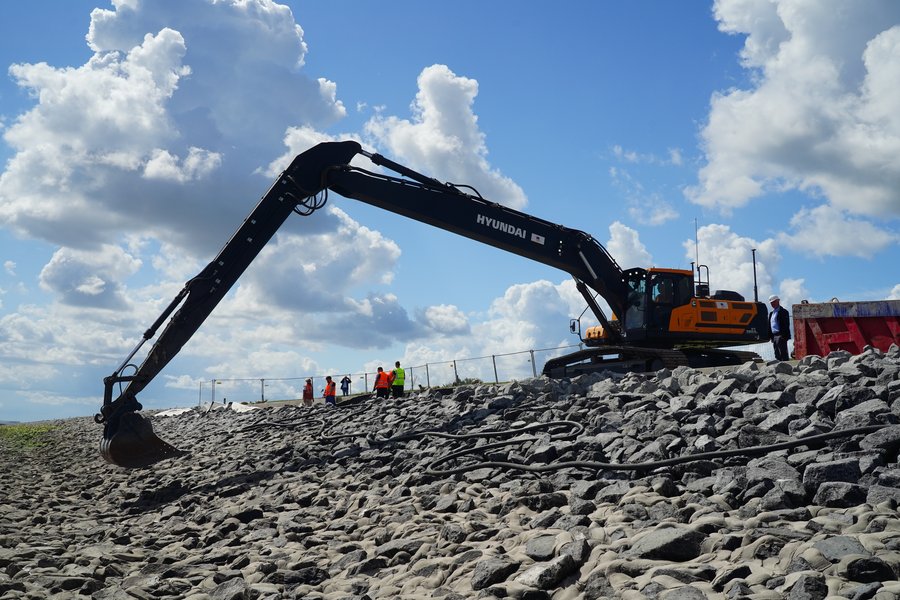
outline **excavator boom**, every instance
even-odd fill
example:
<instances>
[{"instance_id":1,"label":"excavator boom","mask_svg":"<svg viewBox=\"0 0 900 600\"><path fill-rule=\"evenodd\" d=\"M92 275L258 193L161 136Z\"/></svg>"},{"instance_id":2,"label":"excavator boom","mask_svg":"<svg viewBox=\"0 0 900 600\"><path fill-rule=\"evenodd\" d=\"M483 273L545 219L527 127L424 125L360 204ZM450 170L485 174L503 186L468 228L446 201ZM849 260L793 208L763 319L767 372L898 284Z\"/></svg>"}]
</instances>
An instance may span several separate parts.
<instances>
[{"instance_id":1,"label":"excavator boom","mask_svg":"<svg viewBox=\"0 0 900 600\"><path fill-rule=\"evenodd\" d=\"M648 272L638 268L623 271L602 245L586 232L556 224L484 199L472 187L440 182L377 154L364 151L356 141L320 143L296 157L281 174L214 259L199 274L189 280L115 372L104 379L104 403L94 420L105 425L101 453L107 461L126 467L141 467L181 453L155 435L149 422L135 412L143 409L136 397L190 339L292 212L307 216L324 207L330 191L568 272L606 332L605 342L626 342L619 328L608 321L594 298L597 294L607 302L616 321L627 321L646 313L635 295ZM162 324L166 325L139 367L130 362L145 342L153 338ZM362 169L350 163L359 155L402 177ZM650 348L655 342L643 325L634 329L634 335ZM687 324L684 335L693 336L690 313L680 319ZM743 339L746 323L733 329L736 339ZM667 324L656 342L669 344ZM711 339L709 334L701 333L694 336L701 341Z\"/></svg>"}]
</instances>

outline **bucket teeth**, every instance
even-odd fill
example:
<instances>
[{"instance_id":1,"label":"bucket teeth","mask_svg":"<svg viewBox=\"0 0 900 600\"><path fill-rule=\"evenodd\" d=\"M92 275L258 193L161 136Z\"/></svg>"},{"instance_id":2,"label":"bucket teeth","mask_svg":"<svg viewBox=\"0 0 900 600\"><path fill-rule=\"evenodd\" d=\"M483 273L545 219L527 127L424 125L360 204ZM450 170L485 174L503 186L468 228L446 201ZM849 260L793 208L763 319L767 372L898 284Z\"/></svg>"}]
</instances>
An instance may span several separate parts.
<instances>
[{"instance_id":1,"label":"bucket teeth","mask_svg":"<svg viewBox=\"0 0 900 600\"><path fill-rule=\"evenodd\" d=\"M188 453L172 446L155 435L149 420L134 412L128 412L121 416L117 429L109 438L105 436L101 441L100 448L101 454L107 462L126 468L138 468L150 466L164 459L182 456Z\"/></svg>"}]
</instances>

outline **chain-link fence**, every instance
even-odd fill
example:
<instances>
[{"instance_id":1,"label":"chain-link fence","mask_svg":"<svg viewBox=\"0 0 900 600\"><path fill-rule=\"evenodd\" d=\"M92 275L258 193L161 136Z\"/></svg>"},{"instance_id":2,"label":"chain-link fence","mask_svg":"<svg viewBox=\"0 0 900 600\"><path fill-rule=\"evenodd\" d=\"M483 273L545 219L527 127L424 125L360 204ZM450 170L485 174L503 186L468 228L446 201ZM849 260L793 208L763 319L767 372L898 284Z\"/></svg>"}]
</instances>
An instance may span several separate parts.
<instances>
[{"instance_id":1,"label":"chain-link fence","mask_svg":"<svg viewBox=\"0 0 900 600\"><path fill-rule=\"evenodd\" d=\"M536 349L487 356L464 358L448 361L429 362L421 365L404 366L407 391L465 383L485 382L494 383L528 378L540 375L545 361L551 358L582 347L578 344L550 348ZM325 384L325 374L311 374L306 376L286 378L217 378L199 383L198 403L219 401L250 402L293 400L301 397L301 391L306 380L311 378L315 397L322 397ZM350 379L348 393L353 394L371 391L375 380L375 372L356 373L329 373L338 385L338 395L342 394L341 381L346 377Z\"/></svg>"},{"instance_id":2,"label":"chain-link fence","mask_svg":"<svg viewBox=\"0 0 900 600\"><path fill-rule=\"evenodd\" d=\"M466 383L496 383L533 377L540 375L544 364L548 359L582 348L580 343L552 348L535 349L509 353L436 362L404 367L406 378L405 386L408 391ZM220 378L199 382L198 403L219 401L248 402L292 400L302 397L301 391L306 380L311 378L315 397L322 397L325 384L325 374L311 374L306 376L286 378ZM341 382L346 376L350 380L348 394L354 394L372 391L375 379L375 372L330 373L338 386L338 394L342 395ZM734 347L738 350L756 352L764 361L774 360L774 352L770 343L745 346Z\"/></svg>"}]
</instances>

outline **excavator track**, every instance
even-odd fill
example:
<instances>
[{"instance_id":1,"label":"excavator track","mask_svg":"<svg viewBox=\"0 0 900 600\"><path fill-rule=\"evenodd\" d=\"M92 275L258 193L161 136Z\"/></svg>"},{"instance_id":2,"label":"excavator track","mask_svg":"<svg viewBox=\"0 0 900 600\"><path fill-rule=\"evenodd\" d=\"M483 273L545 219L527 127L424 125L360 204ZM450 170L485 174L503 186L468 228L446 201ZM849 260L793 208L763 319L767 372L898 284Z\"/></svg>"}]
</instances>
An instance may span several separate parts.
<instances>
[{"instance_id":1,"label":"excavator track","mask_svg":"<svg viewBox=\"0 0 900 600\"><path fill-rule=\"evenodd\" d=\"M572 377L577 375L605 370L615 372L651 372L665 368L672 369L679 366L689 366L688 355L678 350L612 345L586 349L548 360L545 364L543 374L552 378Z\"/></svg>"},{"instance_id":2,"label":"excavator track","mask_svg":"<svg viewBox=\"0 0 900 600\"><path fill-rule=\"evenodd\" d=\"M543 375L553 378L573 377L582 374L601 371L624 372L653 372L664 368L673 369L679 366L688 366L693 368L714 367L738 365L750 361L761 361L759 355L754 352L711 348L664 349L613 345L586 349L548 360L543 369Z\"/></svg>"}]
</instances>

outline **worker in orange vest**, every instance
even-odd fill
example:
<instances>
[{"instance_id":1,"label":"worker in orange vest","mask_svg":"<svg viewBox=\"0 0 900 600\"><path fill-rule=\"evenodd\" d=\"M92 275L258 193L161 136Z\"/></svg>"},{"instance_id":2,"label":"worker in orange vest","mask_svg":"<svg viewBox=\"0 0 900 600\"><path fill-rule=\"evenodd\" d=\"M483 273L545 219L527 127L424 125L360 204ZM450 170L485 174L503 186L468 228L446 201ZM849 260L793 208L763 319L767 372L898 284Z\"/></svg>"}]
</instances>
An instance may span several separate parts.
<instances>
[{"instance_id":1,"label":"worker in orange vest","mask_svg":"<svg viewBox=\"0 0 900 600\"><path fill-rule=\"evenodd\" d=\"M336 385L331 376L326 376L326 383L325 388L323 391L326 405L336 406Z\"/></svg>"},{"instance_id":2,"label":"worker in orange vest","mask_svg":"<svg viewBox=\"0 0 900 600\"><path fill-rule=\"evenodd\" d=\"M378 366L375 378L374 390L377 398L388 398L390 390L390 379L388 373L384 372L383 368Z\"/></svg>"},{"instance_id":3,"label":"worker in orange vest","mask_svg":"<svg viewBox=\"0 0 900 600\"><path fill-rule=\"evenodd\" d=\"M308 407L313 405L314 396L313 395L313 388L312 379L307 379L304 386L302 394L302 399L304 406Z\"/></svg>"}]
</instances>

